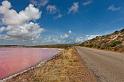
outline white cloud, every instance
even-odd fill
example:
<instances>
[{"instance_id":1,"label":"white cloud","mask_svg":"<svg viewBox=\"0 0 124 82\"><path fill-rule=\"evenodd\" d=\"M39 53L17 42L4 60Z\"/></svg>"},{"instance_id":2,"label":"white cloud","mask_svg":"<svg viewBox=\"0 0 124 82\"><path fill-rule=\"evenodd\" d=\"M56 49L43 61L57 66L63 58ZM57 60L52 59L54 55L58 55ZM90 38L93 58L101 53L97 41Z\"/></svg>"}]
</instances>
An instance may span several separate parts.
<instances>
[{"instance_id":1,"label":"white cloud","mask_svg":"<svg viewBox=\"0 0 124 82\"><path fill-rule=\"evenodd\" d=\"M66 39L70 37L72 32L70 29L69 31L65 33L60 35L60 36L62 39Z\"/></svg>"},{"instance_id":2,"label":"white cloud","mask_svg":"<svg viewBox=\"0 0 124 82\"><path fill-rule=\"evenodd\" d=\"M30 22L40 18L41 12L31 4L29 4L29 6L24 9L26 10L23 10L18 13L16 12L17 11L11 8L12 7L10 2L6 1L3 1L1 6L0 7L0 14L2 14L3 15L2 22L4 26L2 27L0 27L0 33L3 35L0 35L0 36L4 36L10 39L33 39L38 38L38 37L43 30L43 28L42 28L36 23Z\"/></svg>"},{"instance_id":3,"label":"white cloud","mask_svg":"<svg viewBox=\"0 0 124 82\"><path fill-rule=\"evenodd\" d=\"M35 42L36 43L43 44L63 44L70 43L74 43L74 40L76 39L72 39L72 35L67 32L63 33L57 33L51 34L51 33L43 36L42 38ZM39 43L39 42L40 42L41 43Z\"/></svg>"},{"instance_id":4,"label":"white cloud","mask_svg":"<svg viewBox=\"0 0 124 82\"><path fill-rule=\"evenodd\" d=\"M87 40L89 40L95 38L97 36L101 36L99 35L83 35L85 36L76 37L75 39L75 43L81 43Z\"/></svg>"},{"instance_id":5,"label":"white cloud","mask_svg":"<svg viewBox=\"0 0 124 82\"><path fill-rule=\"evenodd\" d=\"M0 33L5 31L7 29L4 27L0 27Z\"/></svg>"},{"instance_id":6,"label":"white cloud","mask_svg":"<svg viewBox=\"0 0 124 82\"><path fill-rule=\"evenodd\" d=\"M14 27L15 26L10 26L6 27L6 29L5 30L7 35L13 39L23 39L21 38L26 39L32 39L32 41L35 37L35 39L39 37L41 32L45 29L40 28L38 24L31 22L27 24L26 24L19 26L21 25Z\"/></svg>"},{"instance_id":7,"label":"white cloud","mask_svg":"<svg viewBox=\"0 0 124 82\"><path fill-rule=\"evenodd\" d=\"M76 43L81 43L86 40L85 39L84 37L76 37L75 42Z\"/></svg>"},{"instance_id":8,"label":"white cloud","mask_svg":"<svg viewBox=\"0 0 124 82\"><path fill-rule=\"evenodd\" d=\"M75 36L72 34L65 33L63 34L58 34L48 35L41 39L43 40L41 41L39 42L46 43L53 44L51 43L60 44L73 43L81 43L87 40L89 40L95 38L96 36L100 36L98 35L85 35L79 36L75 35ZM41 42L44 41L46 42Z\"/></svg>"},{"instance_id":9,"label":"white cloud","mask_svg":"<svg viewBox=\"0 0 124 82\"><path fill-rule=\"evenodd\" d=\"M46 36L48 37L44 39L45 43L54 44L52 43L57 44L61 44L72 43L73 40L70 39L68 35L64 34L65 35L61 34L58 34L60 35L52 35Z\"/></svg>"},{"instance_id":10,"label":"white cloud","mask_svg":"<svg viewBox=\"0 0 124 82\"><path fill-rule=\"evenodd\" d=\"M74 2L72 6L69 8L68 13L74 13L78 12L79 6L79 2Z\"/></svg>"},{"instance_id":11,"label":"white cloud","mask_svg":"<svg viewBox=\"0 0 124 82\"><path fill-rule=\"evenodd\" d=\"M64 38L68 38L70 35L66 33L60 37Z\"/></svg>"},{"instance_id":12,"label":"white cloud","mask_svg":"<svg viewBox=\"0 0 124 82\"><path fill-rule=\"evenodd\" d=\"M51 14L53 14L57 13L57 7L54 5L48 5L46 8L47 12Z\"/></svg>"},{"instance_id":13,"label":"white cloud","mask_svg":"<svg viewBox=\"0 0 124 82\"><path fill-rule=\"evenodd\" d=\"M36 42L36 43L41 44L68 44L77 43L81 43L87 40L95 38L97 36L101 36L96 34L90 35L79 35L72 33L70 34L68 33L69 31L65 33L57 33L45 35L40 39L37 41Z\"/></svg>"},{"instance_id":14,"label":"white cloud","mask_svg":"<svg viewBox=\"0 0 124 82\"><path fill-rule=\"evenodd\" d=\"M114 5L110 5L108 8L108 10L113 11L118 11L122 8L120 7L118 7Z\"/></svg>"},{"instance_id":15,"label":"white cloud","mask_svg":"<svg viewBox=\"0 0 124 82\"><path fill-rule=\"evenodd\" d=\"M59 13L58 15L53 18L57 19L64 17L63 16L63 15Z\"/></svg>"},{"instance_id":16,"label":"white cloud","mask_svg":"<svg viewBox=\"0 0 124 82\"><path fill-rule=\"evenodd\" d=\"M11 4L7 1L3 1L2 4L2 6L0 6L0 13L4 15L4 16L3 20L2 20L4 24L11 25L15 25L22 24L28 21L38 19L40 18L40 13L38 9L36 8L31 4L27 7L25 8L27 9L20 11L18 14L15 10L11 9Z\"/></svg>"},{"instance_id":17,"label":"white cloud","mask_svg":"<svg viewBox=\"0 0 124 82\"><path fill-rule=\"evenodd\" d=\"M39 7L47 5L49 1L47 0L31 0L31 3L34 5Z\"/></svg>"},{"instance_id":18,"label":"white cloud","mask_svg":"<svg viewBox=\"0 0 124 82\"><path fill-rule=\"evenodd\" d=\"M99 35L86 35L87 40L89 40L95 38L97 36L101 36Z\"/></svg>"},{"instance_id":19,"label":"white cloud","mask_svg":"<svg viewBox=\"0 0 124 82\"><path fill-rule=\"evenodd\" d=\"M41 6L45 6L48 2L48 0L40 0L40 4Z\"/></svg>"},{"instance_id":20,"label":"white cloud","mask_svg":"<svg viewBox=\"0 0 124 82\"><path fill-rule=\"evenodd\" d=\"M88 0L82 3L84 4L82 5L86 6L91 4L93 2L90 0Z\"/></svg>"},{"instance_id":21,"label":"white cloud","mask_svg":"<svg viewBox=\"0 0 124 82\"><path fill-rule=\"evenodd\" d=\"M62 34L63 38L69 38L71 36L72 32L70 29L68 32L63 35Z\"/></svg>"},{"instance_id":22,"label":"white cloud","mask_svg":"<svg viewBox=\"0 0 124 82\"><path fill-rule=\"evenodd\" d=\"M63 17L63 13L62 15L60 11L55 5L47 5L46 10L48 14L52 14L53 15L53 19L58 19Z\"/></svg>"}]
</instances>

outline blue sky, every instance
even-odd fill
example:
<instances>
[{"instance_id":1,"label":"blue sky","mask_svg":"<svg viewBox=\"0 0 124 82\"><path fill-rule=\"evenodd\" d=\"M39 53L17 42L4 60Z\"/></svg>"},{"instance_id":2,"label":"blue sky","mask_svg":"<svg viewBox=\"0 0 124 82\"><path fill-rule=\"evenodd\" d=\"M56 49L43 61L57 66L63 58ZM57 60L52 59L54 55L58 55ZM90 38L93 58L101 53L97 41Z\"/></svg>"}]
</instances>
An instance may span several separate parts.
<instances>
[{"instance_id":1,"label":"blue sky","mask_svg":"<svg viewBox=\"0 0 124 82\"><path fill-rule=\"evenodd\" d=\"M30 13L37 14L36 16L32 15L30 16L35 16L33 17L29 17L29 19L20 19L21 14L20 13L19 18L15 19L14 17L10 17L9 18L10 14L6 14L2 12L0 12L1 24L0 23L1 29L0 30L2 30L0 34L0 44L43 44L62 43L76 43L81 42L85 40L90 39L96 36L110 33L116 30L122 29L124 25L124 1L122 0L10 0L3 5L2 3L6 1L0 0L0 5L2 6L7 6L9 2L11 5L11 7L9 7L8 13L10 12L11 14L12 9L17 12L15 14L19 14L20 11L24 11L24 15L26 12L26 16L27 14L25 8L29 7L30 4L32 4L31 9L35 8L36 12L30 11L29 10L28 16ZM29 31L26 26L30 26L28 28L32 28L32 24L34 27L36 24L35 32L31 34L32 31ZM14 19L14 21L19 21L15 23L7 20ZM10 27L15 30L5 30L9 28L10 28ZM1 7L2 11L4 7ZM22 32L24 30L25 28L25 32ZM3 29L4 26L4 31ZM27 35L29 36L24 36ZM7 38L2 38L5 37Z\"/></svg>"}]
</instances>

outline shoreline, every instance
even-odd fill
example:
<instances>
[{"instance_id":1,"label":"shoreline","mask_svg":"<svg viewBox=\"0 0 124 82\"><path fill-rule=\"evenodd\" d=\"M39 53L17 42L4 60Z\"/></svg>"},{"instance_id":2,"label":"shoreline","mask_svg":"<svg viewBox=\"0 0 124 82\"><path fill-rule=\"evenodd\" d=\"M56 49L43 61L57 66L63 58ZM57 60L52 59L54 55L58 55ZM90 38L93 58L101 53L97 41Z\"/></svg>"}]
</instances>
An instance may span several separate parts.
<instances>
[{"instance_id":1,"label":"shoreline","mask_svg":"<svg viewBox=\"0 0 124 82\"><path fill-rule=\"evenodd\" d=\"M46 62L47 61L42 61L44 62L41 62L33 66L29 67L26 69L16 73L12 74L8 76L7 76L0 81L6 82L5 81L7 80L15 77L26 72L36 68L39 66L40 66Z\"/></svg>"},{"instance_id":2,"label":"shoreline","mask_svg":"<svg viewBox=\"0 0 124 82\"><path fill-rule=\"evenodd\" d=\"M59 52L60 54L63 49L58 49L58 50L57 54L52 57L46 60L42 61L40 61L40 62L36 64L31 66L24 69L21 69L23 70L16 73L11 74L7 76L0 80L0 82L6 82L6 80L11 79L17 76L29 71L39 67L41 66L46 62L52 59L53 59L53 57L59 54ZM21 48L21 47L20 46L20 48ZM23 48L23 47L22 46L22 48ZM45 48L44 47L44 49L45 49Z\"/></svg>"}]
</instances>

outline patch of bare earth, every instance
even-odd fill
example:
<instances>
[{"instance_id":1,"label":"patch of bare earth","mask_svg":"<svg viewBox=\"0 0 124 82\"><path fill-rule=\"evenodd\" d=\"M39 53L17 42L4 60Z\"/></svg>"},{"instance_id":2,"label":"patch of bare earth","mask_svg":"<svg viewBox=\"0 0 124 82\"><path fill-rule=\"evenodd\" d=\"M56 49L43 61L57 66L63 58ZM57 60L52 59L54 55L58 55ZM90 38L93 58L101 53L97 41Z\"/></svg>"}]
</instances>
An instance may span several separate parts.
<instances>
[{"instance_id":1,"label":"patch of bare earth","mask_svg":"<svg viewBox=\"0 0 124 82\"><path fill-rule=\"evenodd\" d=\"M5 82L96 82L96 78L94 76L92 72L90 72L84 64L84 62L82 62L77 52L74 48L69 48L71 49L67 49L62 52L54 57L54 58L48 61L39 67L36 68L28 71L15 77L11 79L9 79Z\"/></svg>"}]
</instances>

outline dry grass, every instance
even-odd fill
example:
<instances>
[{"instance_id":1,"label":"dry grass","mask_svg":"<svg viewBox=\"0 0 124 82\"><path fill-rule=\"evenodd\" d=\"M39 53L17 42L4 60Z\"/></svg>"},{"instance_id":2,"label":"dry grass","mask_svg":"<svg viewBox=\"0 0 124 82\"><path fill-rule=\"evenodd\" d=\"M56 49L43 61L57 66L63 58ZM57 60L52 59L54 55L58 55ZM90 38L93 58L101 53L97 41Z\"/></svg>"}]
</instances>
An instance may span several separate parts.
<instances>
[{"instance_id":1,"label":"dry grass","mask_svg":"<svg viewBox=\"0 0 124 82\"><path fill-rule=\"evenodd\" d=\"M115 51L118 52L124 52L124 29L123 29L119 31L116 31L113 33L106 35L101 36L97 36L97 37L90 40L88 40L84 42L81 44L79 45L82 46L87 47L100 49L105 50Z\"/></svg>"},{"instance_id":2,"label":"dry grass","mask_svg":"<svg viewBox=\"0 0 124 82\"><path fill-rule=\"evenodd\" d=\"M83 63L80 59L80 57L76 54L78 54L75 49L71 48L71 49L66 50L61 53L60 54L55 56L55 57L44 64L40 67L34 69L19 75L9 80L6 81L8 82L96 82L96 80L93 74L85 67Z\"/></svg>"}]
</instances>

